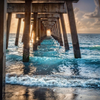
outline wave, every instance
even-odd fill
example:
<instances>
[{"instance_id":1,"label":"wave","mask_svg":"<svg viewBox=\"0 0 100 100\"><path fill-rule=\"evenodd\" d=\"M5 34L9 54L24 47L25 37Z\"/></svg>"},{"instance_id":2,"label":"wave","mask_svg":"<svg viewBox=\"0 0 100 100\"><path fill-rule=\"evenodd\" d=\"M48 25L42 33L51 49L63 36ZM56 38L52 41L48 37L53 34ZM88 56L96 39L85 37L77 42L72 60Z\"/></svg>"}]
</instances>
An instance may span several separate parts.
<instances>
[{"instance_id":1,"label":"wave","mask_svg":"<svg viewBox=\"0 0 100 100\"><path fill-rule=\"evenodd\" d=\"M66 77L68 78L64 77L59 77L55 76L45 75L41 76L43 75L36 75L32 76L24 75L17 76L16 74L6 74L6 84L12 84L28 86L36 86L49 87L47 86L52 87L76 87L91 88L100 88L100 79L98 78L99 79L95 78L85 78L75 77L77 78L73 77Z\"/></svg>"},{"instance_id":2,"label":"wave","mask_svg":"<svg viewBox=\"0 0 100 100\"><path fill-rule=\"evenodd\" d=\"M100 50L100 45L96 45L92 47L89 47L90 50Z\"/></svg>"}]
</instances>

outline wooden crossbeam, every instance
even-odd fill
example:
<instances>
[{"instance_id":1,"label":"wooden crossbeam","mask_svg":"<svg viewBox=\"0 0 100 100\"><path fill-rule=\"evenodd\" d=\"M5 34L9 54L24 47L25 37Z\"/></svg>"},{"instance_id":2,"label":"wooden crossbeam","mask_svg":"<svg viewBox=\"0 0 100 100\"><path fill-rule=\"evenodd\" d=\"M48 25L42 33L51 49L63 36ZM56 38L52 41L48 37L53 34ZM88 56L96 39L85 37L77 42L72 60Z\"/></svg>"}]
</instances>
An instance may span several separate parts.
<instances>
[{"instance_id":1,"label":"wooden crossbeam","mask_svg":"<svg viewBox=\"0 0 100 100\"><path fill-rule=\"evenodd\" d=\"M66 4L64 3L44 3L46 4L42 3L33 3L32 6L32 12L35 13L67 13L66 6ZM8 12L16 13L21 12L25 12L25 4L23 3L8 3L7 6L7 12L10 13Z\"/></svg>"},{"instance_id":2,"label":"wooden crossbeam","mask_svg":"<svg viewBox=\"0 0 100 100\"><path fill-rule=\"evenodd\" d=\"M37 18L55 18L53 17L58 18L61 16L58 14L39 14L38 13ZM16 14L16 18L25 18L25 14ZM33 19L34 15L34 14L32 14L31 16Z\"/></svg>"},{"instance_id":3,"label":"wooden crossbeam","mask_svg":"<svg viewBox=\"0 0 100 100\"><path fill-rule=\"evenodd\" d=\"M56 19L49 19L45 18L47 19L39 19L42 21L54 22L58 20ZM35 19L31 19L31 22L35 21L33 20ZM25 21L25 19L22 20ZM19 17L19 19L20 19L20 18Z\"/></svg>"},{"instance_id":4,"label":"wooden crossbeam","mask_svg":"<svg viewBox=\"0 0 100 100\"><path fill-rule=\"evenodd\" d=\"M55 3L55 2L59 3L67 1L70 1L68 0L32 0L32 3ZM25 3L25 0L7 0L7 3ZM70 0L74 3L76 3L80 0Z\"/></svg>"}]
</instances>

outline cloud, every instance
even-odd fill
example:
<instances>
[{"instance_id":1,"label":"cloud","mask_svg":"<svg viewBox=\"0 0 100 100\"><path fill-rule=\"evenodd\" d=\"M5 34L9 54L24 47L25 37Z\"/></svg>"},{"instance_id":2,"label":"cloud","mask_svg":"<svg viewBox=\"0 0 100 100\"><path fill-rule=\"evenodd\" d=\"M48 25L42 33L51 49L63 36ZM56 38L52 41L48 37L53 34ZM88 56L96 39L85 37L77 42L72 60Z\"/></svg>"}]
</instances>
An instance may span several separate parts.
<instances>
[{"instance_id":1,"label":"cloud","mask_svg":"<svg viewBox=\"0 0 100 100\"><path fill-rule=\"evenodd\" d=\"M93 18L89 17L92 16L92 15L88 15L90 16L87 18L83 16L87 13L86 12L82 11L78 8L76 8L74 9L76 24L78 33L100 33L100 27L99 29L100 25L100 18L92 17ZM99 11L95 10L96 11L92 12L95 16L98 16L98 13L94 13ZM97 4L96 3L96 5L97 5ZM97 6L96 7L97 9ZM89 14L91 13L88 13Z\"/></svg>"},{"instance_id":2,"label":"cloud","mask_svg":"<svg viewBox=\"0 0 100 100\"><path fill-rule=\"evenodd\" d=\"M75 14L79 11L79 8L75 8L74 10Z\"/></svg>"},{"instance_id":3,"label":"cloud","mask_svg":"<svg viewBox=\"0 0 100 100\"><path fill-rule=\"evenodd\" d=\"M98 18L99 19L95 19L95 21L92 25L92 26L97 25L99 25L100 27L100 19Z\"/></svg>"},{"instance_id":4,"label":"cloud","mask_svg":"<svg viewBox=\"0 0 100 100\"><path fill-rule=\"evenodd\" d=\"M83 17L86 18L100 18L100 14L99 1L98 0L94 0L96 7L94 12L84 14Z\"/></svg>"}]
</instances>

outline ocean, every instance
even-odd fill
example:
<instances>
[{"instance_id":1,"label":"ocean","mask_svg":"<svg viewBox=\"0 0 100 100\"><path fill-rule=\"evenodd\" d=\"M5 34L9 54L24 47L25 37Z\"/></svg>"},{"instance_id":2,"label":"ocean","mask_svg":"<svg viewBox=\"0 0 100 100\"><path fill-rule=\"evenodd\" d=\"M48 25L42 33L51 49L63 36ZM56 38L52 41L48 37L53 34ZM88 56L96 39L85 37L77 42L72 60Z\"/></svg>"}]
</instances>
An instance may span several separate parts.
<instances>
[{"instance_id":1,"label":"ocean","mask_svg":"<svg viewBox=\"0 0 100 100\"><path fill-rule=\"evenodd\" d=\"M30 60L28 63L24 63L22 62L23 48L23 43L21 42L22 38L22 35L20 35L19 45L18 47L14 45L15 43L15 39L16 35L14 34L10 34L9 46L7 51L6 52L6 75L5 80L7 85L13 86L13 88L11 88L13 91L14 85L17 89L18 86L22 87L27 88L25 87L32 88L41 88L45 89L49 88L53 88L54 92L55 91L58 89L62 89L63 92L67 90L67 92L77 88L80 89L81 93L83 90L84 92L89 89L93 91L94 96L97 97L96 95L98 94L98 97L100 94L100 47L100 34L78 34L82 58L76 59L74 57L73 48L71 40L71 36L72 35L68 34L68 38L70 50L69 50L65 52L63 45L62 48L58 42L59 41L54 40L53 37L49 36L43 40L43 41L39 47L38 45L38 49L37 51L33 51L32 48L32 43L30 43L31 48L30 49ZM76 100L74 99L49 99L45 99L41 98L43 99L18 99L21 100ZM100 97L95 99L87 98L89 99L83 99L80 97L82 99L76 99L79 100L100 100ZM18 100L16 99L6 99L9 100ZM94 92L97 92L98 90L98 93L96 93ZM87 94L89 93L87 92L86 92Z\"/></svg>"}]
</instances>

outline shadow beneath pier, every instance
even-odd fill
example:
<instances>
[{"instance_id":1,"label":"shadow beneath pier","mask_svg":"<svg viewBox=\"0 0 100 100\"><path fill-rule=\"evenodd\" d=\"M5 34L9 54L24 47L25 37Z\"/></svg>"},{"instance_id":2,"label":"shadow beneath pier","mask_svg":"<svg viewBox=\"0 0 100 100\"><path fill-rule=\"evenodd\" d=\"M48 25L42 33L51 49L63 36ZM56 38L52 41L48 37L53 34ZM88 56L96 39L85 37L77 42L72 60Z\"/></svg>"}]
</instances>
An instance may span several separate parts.
<instances>
[{"instance_id":1,"label":"shadow beneath pier","mask_svg":"<svg viewBox=\"0 0 100 100\"><path fill-rule=\"evenodd\" d=\"M23 74L25 75L30 73L30 63L23 63L24 67L23 68Z\"/></svg>"},{"instance_id":2,"label":"shadow beneath pier","mask_svg":"<svg viewBox=\"0 0 100 100\"><path fill-rule=\"evenodd\" d=\"M80 72L77 61L75 59L72 63L72 66L70 68L72 75L80 75Z\"/></svg>"},{"instance_id":3,"label":"shadow beneath pier","mask_svg":"<svg viewBox=\"0 0 100 100\"><path fill-rule=\"evenodd\" d=\"M40 89L36 89L34 92L34 98L32 99L41 100L57 100L54 92L52 92L54 91L46 88L38 88Z\"/></svg>"},{"instance_id":4,"label":"shadow beneath pier","mask_svg":"<svg viewBox=\"0 0 100 100\"><path fill-rule=\"evenodd\" d=\"M47 64L43 65L42 64L40 65L34 65L34 63L23 63L24 67L22 68L23 70L23 74L26 75L48 75L53 74L54 71L59 72L59 67L57 66L61 63L59 63L52 65L45 65Z\"/></svg>"}]
</instances>

